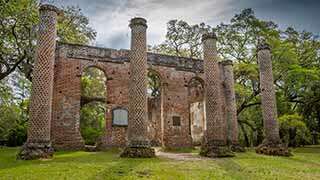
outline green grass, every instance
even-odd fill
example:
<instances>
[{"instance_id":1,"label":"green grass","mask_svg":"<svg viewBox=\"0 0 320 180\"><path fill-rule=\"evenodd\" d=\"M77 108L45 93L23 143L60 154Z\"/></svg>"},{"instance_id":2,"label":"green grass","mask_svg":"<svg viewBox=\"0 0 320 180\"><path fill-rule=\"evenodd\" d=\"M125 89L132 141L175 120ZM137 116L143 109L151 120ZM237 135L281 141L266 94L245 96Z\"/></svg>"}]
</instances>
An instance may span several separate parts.
<instances>
[{"instance_id":1,"label":"green grass","mask_svg":"<svg viewBox=\"0 0 320 180\"><path fill-rule=\"evenodd\" d=\"M196 161L179 161L159 158L147 159L131 159L119 158L118 152L114 151L100 152L57 152L52 160L43 160L27 161L15 160L15 156L17 152L18 148L0 148L0 179L70 179L145 179L242 179L320 179L320 147L295 148L293 157L273 157L255 154L252 150L245 153L238 153L236 157L219 159Z\"/></svg>"}]
</instances>

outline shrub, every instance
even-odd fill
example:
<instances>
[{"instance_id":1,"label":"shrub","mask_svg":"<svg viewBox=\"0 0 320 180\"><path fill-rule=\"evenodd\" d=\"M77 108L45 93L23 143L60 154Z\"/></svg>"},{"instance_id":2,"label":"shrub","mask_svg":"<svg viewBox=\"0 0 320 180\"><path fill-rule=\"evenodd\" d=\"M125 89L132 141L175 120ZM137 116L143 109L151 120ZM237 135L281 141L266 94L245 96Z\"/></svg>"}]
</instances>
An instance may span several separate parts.
<instances>
[{"instance_id":1,"label":"shrub","mask_svg":"<svg viewBox=\"0 0 320 180\"><path fill-rule=\"evenodd\" d=\"M280 132L280 136L282 140L290 146L293 147L302 146L304 145L311 144L311 134L304 121L303 120L302 116L301 116L297 114L287 114L280 117L279 116Z\"/></svg>"}]
</instances>

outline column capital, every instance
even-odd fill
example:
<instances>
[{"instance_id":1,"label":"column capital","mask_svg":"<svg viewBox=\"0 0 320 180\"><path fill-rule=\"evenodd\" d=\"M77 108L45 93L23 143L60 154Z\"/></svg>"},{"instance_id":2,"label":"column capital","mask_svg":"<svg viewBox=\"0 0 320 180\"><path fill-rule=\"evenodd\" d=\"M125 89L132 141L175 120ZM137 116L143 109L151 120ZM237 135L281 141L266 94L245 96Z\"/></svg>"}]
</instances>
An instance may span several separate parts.
<instances>
[{"instance_id":1,"label":"column capital","mask_svg":"<svg viewBox=\"0 0 320 180\"><path fill-rule=\"evenodd\" d=\"M41 4L39 10L42 11L53 11L57 13L57 14L61 14L62 12L60 9L53 5L49 4Z\"/></svg>"},{"instance_id":2,"label":"column capital","mask_svg":"<svg viewBox=\"0 0 320 180\"><path fill-rule=\"evenodd\" d=\"M135 26L140 25L141 25L147 28L147 20L141 17L134 17L136 18L132 18L130 21L129 27L132 28Z\"/></svg>"},{"instance_id":3,"label":"column capital","mask_svg":"<svg viewBox=\"0 0 320 180\"><path fill-rule=\"evenodd\" d=\"M266 50L270 50L270 46L266 41L265 39L260 39L262 40L259 40L257 48L257 51Z\"/></svg>"},{"instance_id":4,"label":"column capital","mask_svg":"<svg viewBox=\"0 0 320 180\"><path fill-rule=\"evenodd\" d=\"M233 66L233 61L228 59L226 60L224 60L221 62L223 66L225 66L229 65Z\"/></svg>"},{"instance_id":5,"label":"column capital","mask_svg":"<svg viewBox=\"0 0 320 180\"><path fill-rule=\"evenodd\" d=\"M213 32L209 32L211 33L206 33L202 35L202 42L203 42L208 39L212 39L217 40L217 37L215 33Z\"/></svg>"}]
</instances>

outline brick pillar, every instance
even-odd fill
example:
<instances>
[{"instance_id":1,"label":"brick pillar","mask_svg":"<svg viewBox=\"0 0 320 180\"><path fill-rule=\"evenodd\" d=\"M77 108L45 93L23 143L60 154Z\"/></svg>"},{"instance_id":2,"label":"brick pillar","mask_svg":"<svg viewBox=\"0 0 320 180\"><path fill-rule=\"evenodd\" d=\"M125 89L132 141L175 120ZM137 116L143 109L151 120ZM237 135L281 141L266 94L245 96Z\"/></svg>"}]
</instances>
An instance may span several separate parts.
<instances>
[{"instance_id":1,"label":"brick pillar","mask_svg":"<svg viewBox=\"0 0 320 180\"><path fill-rule=\"evenodd\" d=\"M164 148L165 148L167 142L165 141L166 139L166 134L168 126L168 123L166 121L166 114L168 113L167 100L168 83L164 82L162 82L161 87L161 147Z\"/></svg>"},{"instance_id":2,"label":"brick pillar","mask_svg":"<svg viewBox=\"0 0 320 180\"><path fill-rule=\"evenodd\" d=\"M232 151L240 152L244 152L244 148L239 145L238 132L237 108L236 103L234 81L233 64L231 60L224 60L223 63L224 74L225 78L224 79L225 91L226 111L226 116L228 125L228 140L231 146Z\"/></svg>"},{"instance_id":3,"label":"brick pillar","mask_svg":"<svg viewBox=\"0 0 320 180\"><path fill-rule=\"evenodd\" d=\"M277 112L273 77L272 70L272 65L270 49L269 45L265 41L261 41L258 46L258 50L257 55L259 64L260 74L260 81L262 113L264 124L265 138L262 144L257 147L256 152L258 153L270 155L281 155L286 156L290 155L288 149L281 143L279 133L279 128L277 120Z\"/></svg>"},{"instance_id":4,"label":"brick pillar","mask_svg":"<svg viewBox=\"0 0 320 180\"><path fill-rule=\"evenodd\" d=\"M18 156L18 158L25 159L50 158L53 154L53 150L51 146L50 131L51 121L53 84L54 66L56 42L56 27L58 10L55 6L49 5L40 5L40 22L39 27L37 47L35 64L33 74L30 108L30 118L28 128L28 137L26 142Z\"/></svg>"},{"instance_id":5,"label":"brick pillar","mask_svg":"<svg viewBox=\"0 0 320 180\"><path fill-rule=\"evenodd\" d=\"M221 104L222 98L220 98L221 94L220 89L221 82L220 77L220 72L217 53L216 42L217 38L214 33L203 34L202 38L204 57L204 63L205 85L205 98L206 120L206 131L204 135L204 139L202 143L200 155L211 157L218 157L233 156L233 154L230 150L227 145L227 136L226 119L222 117L223 115Z\"/></svg>"},{"instance_id":6,"label":"brick pillar","mask_svg":"<svg viewBox=\"0 0 320 180\"><path fill-rule=\"evenodd\" d=\"M155 153L154 154L154 149L151 148L149 138L148 140L147 121L147 113L148 115L147 106L147 52L146 35L146 31L147 27L146 20L142 18L133 18L130 23L131 33L131 50L129 55L130 65L130 71L129 94L129 111L128 134L128 146L121 155L123 157L153 157Z\"/></svg>"}]
</instances>

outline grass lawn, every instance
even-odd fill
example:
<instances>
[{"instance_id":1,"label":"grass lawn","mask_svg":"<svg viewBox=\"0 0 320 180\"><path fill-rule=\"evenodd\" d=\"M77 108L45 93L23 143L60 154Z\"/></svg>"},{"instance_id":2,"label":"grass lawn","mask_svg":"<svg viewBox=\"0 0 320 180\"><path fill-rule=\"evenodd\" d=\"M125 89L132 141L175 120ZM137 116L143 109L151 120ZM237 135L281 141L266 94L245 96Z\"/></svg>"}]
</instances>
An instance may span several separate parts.
<instances>
[{"instance_id":1,"label":"grass lawn","mask_svg":"<svg viewBox=\"0 0 320 180\"><path fill-rule=\"evenodd\" d=\"M117 151L97 152L57 152L52 160L18 161L15 158L18 148L0 148L0 179L21 179L25 180L34 179L109 179L136 179L140 178L145 179L202 179L282 179L320 179L320 146L316 147L312 147L298 148L293 151L294 157L273 157L255 154L252 150L245 153L238 153L236 157L232 158L214 159L191 161L181 161L161 158L145 159L131 159L119 158Z\"/></svg>"}]
</instances>

